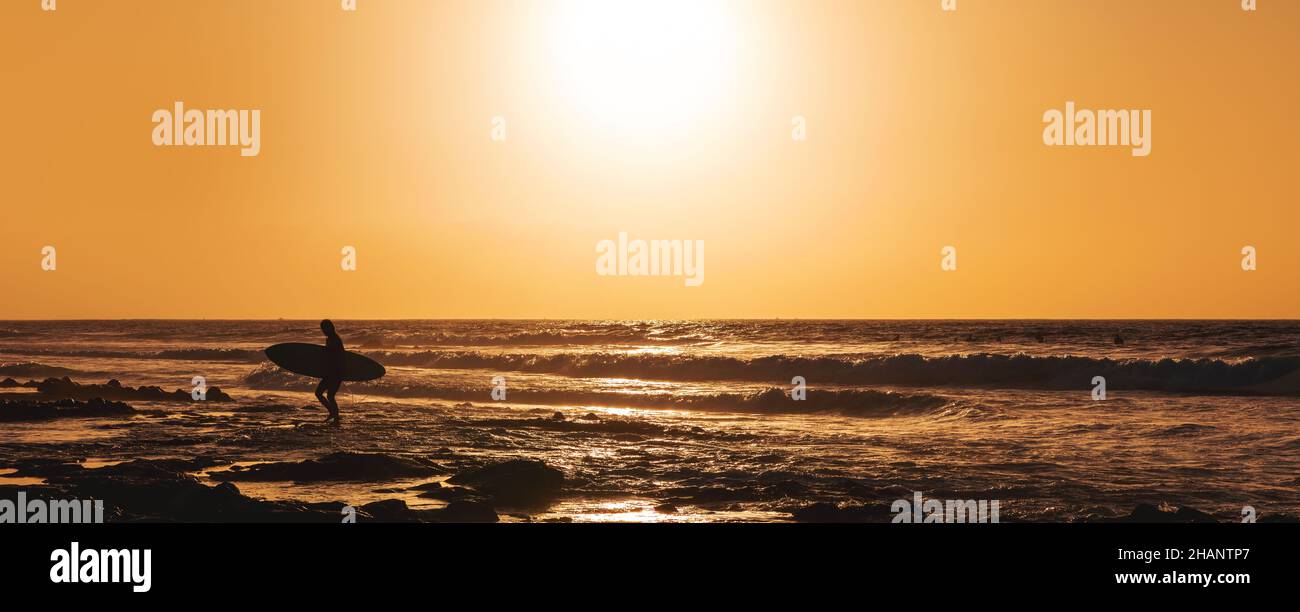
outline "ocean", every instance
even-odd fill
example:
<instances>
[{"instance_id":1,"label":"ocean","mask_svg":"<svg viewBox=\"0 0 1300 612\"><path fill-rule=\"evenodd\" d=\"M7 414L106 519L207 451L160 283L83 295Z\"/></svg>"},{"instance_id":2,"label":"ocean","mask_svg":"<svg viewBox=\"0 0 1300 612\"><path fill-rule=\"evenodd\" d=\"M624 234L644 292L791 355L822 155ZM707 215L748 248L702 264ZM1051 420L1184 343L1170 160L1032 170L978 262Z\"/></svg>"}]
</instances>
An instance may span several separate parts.
<instances>
[{"instance_id":1,"label":"ocean","mask_svg":"<svg viewBox=\"0 0 1300 612\"><path fill-rule=\"evenodd\" d=\"M448 472L510 459L536 459L564 473L563 489L543 503L496 505L503 521L779 521L832 519L891 520L890 504L922 493L927 499L998 500L1001 521L1104 521L1126 516L1141 504L1194 508L1222 520L1300 515L1300 321L514 321L492 320L334 321L347 347L385 364L389 374L375 382L345 383L338 397L344 421L337 427L317 425L326 414L312 395L316 381L285 372L266 361L261 349L279 342L323 342L317 321L167 321L0 321L0 395L12 400L41 392L32 381L66 377L73 382L184 390L176 396L127 399L136 414L0 422L0 485L41 485L16 467L36 459L65 461L93 469L143 459L201 460L190 475L213 486L232 470L313 460L333 453L362 453L433 462ZM308 480L241 479L238 490L251 498L357 505L399 498L413 508L437 508L448 501L420 495L436 477L358 477ZM195 376L230 396L230 401L191 400Z\"/></svg>"}]
</instances>

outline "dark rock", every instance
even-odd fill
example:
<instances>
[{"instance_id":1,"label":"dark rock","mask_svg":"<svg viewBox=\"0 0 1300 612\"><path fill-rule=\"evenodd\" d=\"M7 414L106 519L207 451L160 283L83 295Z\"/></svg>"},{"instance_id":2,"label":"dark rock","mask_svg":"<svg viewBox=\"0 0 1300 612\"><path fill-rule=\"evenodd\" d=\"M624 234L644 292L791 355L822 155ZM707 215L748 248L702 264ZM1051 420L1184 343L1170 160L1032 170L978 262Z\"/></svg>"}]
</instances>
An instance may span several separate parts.
<instances>
[{"instance_id":1,"label":"dark rock","mask_svg":"<svg viewBox=\"0 0 1300 612\"><path fill-rule=\"evenodd\" d=\"M1150 504L1138 504L1131 512L1128 516L1123 519L1128 522L1140 522L1144 523L1161 522L1172 522L1173 513L1163 511L1155 506Z\"/></svg>"},{"instance_id":2,"label":"dark rock","mask_svg":"<svg viewBox=\"0 0 1300 612\"><path fill-rule=\"evenodd\" d=\"M1300 523L1300 517L1294 515L1283 513L1279 513L1277 514L1264 514L1258 517L1258 523Z\"/></svg>"},{"instance_id":3,"label":"dark rock","mask_svg":"<svg viewBox=\"0 0 1300 612\"><path fill-rule=\"evenodd\" d=\"M774 484L767 488L767 491L775 497L804 498L809 494L811 490L808 486L796 481L786 480Z\"/></svg>"},{"instance_id":4,"label":"dark rock","mask_svg":"<svg viewBox=\"0 0 1300 612\"><path fill-rule=\"evenodd\" d=\"M416 510L409 508L405 501L398 499L389 499L366 504L358 508L359 513L376 521L401 523L414 522L450 522L467 523L498 522L498 516L491 506L478 501L456 500L449 503L446 507L432 510Z\"/></svg>"},{"instance_id":5,"label":"dark rock","mask_svg":"<svg viewBox=\"0 0 1300 612\"><path fill-rule=\"evenodd\" d=\"M486 503L469 500L453 500L444 508L436 511L438 520L442 522L469 523L495 523L500 519L494 509Z\"/></svg>"},{"instance_id":6,"label":"dark rock","mask_svg":"<svg viewBox=\"0 0 1300 612\"><path fill-rule=\"evenodd\" d=\"M17 400L0 400L0 422L37 421L64 418L115 417L129 416L136 411L126 404L95 398L88 401L80 401L68 399L54 401L21 399Z\"/></svg>"},{"instance_id":7,"label":"dark rock","mask_svg":"<svg viewBox=\"0 0 1300 612\"><path fill-rule=\"evenodd\" d=\"M192 398L191 391L183 389L167 392L156 386L126 387L114 379L103 385L93 384L80 384L67 377L61 378L48 378L36 384L37 392L47 399L93 399L139 401L163 401L198 402ZM216 387L206 387L205 401L214 402L228 402L234 399Z\"/></svg>"},{"instance_id":8,"label":"dark rock","mask_svg":"<svg viewBox=\"0 0 1300 612\"><path fill-rule=\"evenodd\" d=\"M102 475L68 477L64 482L72 487L78 496L102 500L132 515L160 519L203 522L235 520L255 509L257 502L229 490L205 486L193 478L179 474L160 473L154 477L134 477Z\"/></svg>"},{"instance_id":9,"label":"dark rock","mask_svg":"<svg viewBox=\"0 0 1300 612\"><path fill-rule=\"evenodd\" d=\"M244 496L234 484L222 483L216 486L207 486L185 472L214 463L210 458L191 459L137 460L95 469L86 469L77 464L25 461L21 469L46 474L47 485L21 487L30 493L41 492L51 498L99 500L104 502L106 520L113 522L151 522L174 521L197 522L338 522L341 504L304 504L292 502L258 500Z\"/></svg>"},{"instance_id":10,"label":"dark rock","mask_svg":"<svg viewBox=\"0 0 1300 612\"><path fill-rule=\"evenodd\" d=\"M1192 523L1217 523L1218 520L1209 514L1194 508L1183 506L1178 509L1175 515L1179 522Z\"/></svg>"},{"instance_id":11,"label":"dark rock","mask_svg":"<svg viewBox=\"0 0 1300 612\"><path fill-rule=\"evenodd\" d=\"M358 508L378 521L389 522L411 522L413 518L412 514L405 501L397 499L388 499L365 504Z\"/></svg>"},{"instance_id":12,"label":"dark rock","mask_svg":"<svg viewBox=\"0 0 1300 612\"><path fill-rule=\"evenodd\" d=\"M41 484L31 485L7 485L0 485L0 500L7 500L15 504L19 493L23 493L29 499L63 499L68 497L66 488Z\"/></svg>"},{"instance_id":13,"label":"dark rock","mask_svg":"<svg viewBox=\"0 0 1300 612\"><path fill-rule=\"evenodd\" d=\"M1190 507L1175 508L1167 504L1157 506L1149 504L1138 504L1128 516L1117 519L1118 522L1141 523L1207 523L1218 522L1213 516Z\"/></svg>"},{"instance_id":14,"label":"dark rock","mask_svg":"<svg viewBox=\"0 0 1300 612\"><path fill-rule=\"evenodd\" d=\"M58 459L33 458L17 460L8 466L15 470L13 476L38 477L47 478L53 476L60 476L72 473L80 472L84 469L82 465Z\"/></svg>"},{"instance_id":15,"label":"dark rock","mask_svg":"<svg viewBox=\"0 0 1300 612\"><path fill-rule=\"evenodd\" d=\"M196 457L191 459L137 459L95 469L87 473L95 475L108 475L138 477L152 477L160 474L165 475L188 472L193 472L221 464L221 461L208 457Z\"/></svg>"},{"instance_id":16,"label":"dark rock","mask_svg":"<svg viewBox=\"0 0 1300 612\"><path fill-rule=\"evenodd\" d=\"M447 500L464 499L471 499L479 497L471 489L464 487L443 487L439 487L429 489L417 495L417 497L431 499Z\"/></svg>"},{"instance_id":17,"label":"dark rock","mask_svg":"<svg viewBox=\"0 0 1300 612\"><path fill-rule=\"evenodd\" d=\"M343 481L378 481L436 475L444 471L435 464L421 459L410 459L381 454L336 452L317 459L311 459L298 462L281 462L261 464L245 467L237 466L228 471L210 474L214 480L229 481L283 481L306 482Z\"/></svg>"},{"instance_id":18,"label":"dark rock","mask_svg":"<svg viewBox=\"0 0 1300 612\"><path fill-rule=\"evenodd\" d=\"M676 513L678 509L674 504L670 503L662 503L654 507L654 510L659 513L670 514Z\"/></svg>"},{"instance_id":19,"label":"dark rock","mask_svg":"<svg viewBox=\"0 0 1300 612\"><path fill-rule=\"evenodd\" d=\"M564 475L560 470L547 466L541 461L516 459L461 472L451 477L448 482L466 485L491 497L499 503L524 505L543 504L558 495L564 483Z\"/></svg>"},{"instance_id":20,"label":"dark rock","mask_svg":"<svg viewBox=\"0 0 1300 612\"><path fill-rule=\"evenodd\" d=\"M825 523L880 522L890 519L891 515L881 509L871 506L847 504L836 504L825 502L819 502L791 511L793 519L800 522Z\"/></svg>"},{"instance_id":21,"label":"dark rock","mask_svg":"<svg viewBox=\"0 0 1300 612\"><path fill-rule=\"evenodd\" d=\"M213 488L215 495L223 496L230 499L242 497L242 494L234 483L227 482L223 482Z\"/></svg>"}]
</instances>

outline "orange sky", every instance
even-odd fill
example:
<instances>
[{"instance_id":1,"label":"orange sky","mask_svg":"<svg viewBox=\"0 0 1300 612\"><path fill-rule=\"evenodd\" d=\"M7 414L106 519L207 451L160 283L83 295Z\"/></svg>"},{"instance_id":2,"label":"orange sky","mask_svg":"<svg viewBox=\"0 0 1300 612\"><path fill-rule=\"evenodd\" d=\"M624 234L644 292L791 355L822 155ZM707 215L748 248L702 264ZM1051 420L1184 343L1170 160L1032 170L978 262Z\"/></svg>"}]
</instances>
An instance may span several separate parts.
<instances>
[{"instance_id":1,"label":"orange sky","mask_svg":"<svg viewBox=\"0 0 1300 612\"><path fill-rule=\"evenodd\" d=\"M660 2L628 7L608 2L358 0L357 12L342 11L337 0L58 0L56 12L43 12L39 0L0 2L4 140L0 186L0 318L394 318L485 317L664 318L787 317L1300 318L1300 206L1294 193L1300 135L1300 1L1264 0L1249 14L1234 0L961 0L950 14L935 0ZM680 277L609 277L595 274L595 244L622 231L635 238L705 240L706 282L687 288ZM237 148L153 146L151 114L180 100L193 109L261 109L261 154L242 158ZM1042 139L1044 110L1062 109L1068 100L1083 108L1151 109L1152 155L1134 158L1125 147L1046 147ZM958 271L940 271L940 248L958 248ZM1258 248L1259 270L1240 269L1243 245ZM344 245L358 248L357 271L339 268ZM57 247L57 270L40 269L44 245ZM807 119L807 141L791 139L791 118ZM495 116L506 118L506 140L490 139Z\"/></svg>"}]
</instances>

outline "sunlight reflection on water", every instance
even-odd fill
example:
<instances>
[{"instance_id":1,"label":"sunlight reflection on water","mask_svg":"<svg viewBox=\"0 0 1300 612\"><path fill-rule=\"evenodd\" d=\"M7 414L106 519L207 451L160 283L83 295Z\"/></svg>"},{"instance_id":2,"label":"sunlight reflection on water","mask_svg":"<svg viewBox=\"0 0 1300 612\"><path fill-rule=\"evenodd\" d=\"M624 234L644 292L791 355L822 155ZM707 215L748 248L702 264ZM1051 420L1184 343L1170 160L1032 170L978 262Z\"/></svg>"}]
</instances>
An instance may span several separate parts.
<instances>
[{"instance_id":1,"label":"sunlight reflection on water","mask_svg":"<svg viewBox=\"0 0 1300 612\"><path fill-rule=\"evenodd\" d=\"M32 486L45 484L46 480L42 478L35 477L11 476L18 470L10 468L0 469L0 486L6 485L17 486Z\"/></svg>"},{"instance_id":2,"label":"sunlight reflection on water","mask_svg":"<svg viewBox=\"0 0 1300 612\"><path fill-rule=\"evenodd\" d=\"M693 522L711 522L788 521L790 517L785 513L752 510L748 511L711 511L688 507L677 508L673 511L662 512L655 509L655 501L644 499L614 500L579 500L557 503L547 511L533 516L535 521L546 521L563 517L574 522L680 523Z\"/></svg>"}]
</instances>

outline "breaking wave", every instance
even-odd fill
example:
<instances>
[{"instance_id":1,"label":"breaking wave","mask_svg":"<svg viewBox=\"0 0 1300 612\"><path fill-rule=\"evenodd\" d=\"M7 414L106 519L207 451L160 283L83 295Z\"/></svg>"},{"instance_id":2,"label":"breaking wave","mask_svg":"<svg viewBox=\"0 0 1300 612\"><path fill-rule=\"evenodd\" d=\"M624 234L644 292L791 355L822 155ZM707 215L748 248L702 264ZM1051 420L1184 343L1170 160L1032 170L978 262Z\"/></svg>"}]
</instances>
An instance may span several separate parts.
<instances>
[{"instance_id":1,"label":"breaking wave","mask_svg":"<svg viewBox=\"0 0 1300 612\"><path fill-rule=\"evenodd\" d=\"M444 347L502 346L521 347L620 345L688 345L714 342L711 338L695 334L682 334L678 335L649 333L635 330L601 331L581 330L556 330L490 334L425 333L416 332L402 333L389 332L356 334L348 339L351 345L361 348L386 348L402 346L419 347Z\"/></svg>"},{"instance_id":2,"label":"breaking wave","mask_svg":"<svg viewBox=\"0 0 1300 612\"><path fill-rule=\"evenodd\" d=\"M591 406L770 413L830 413L848 416L885 416L926 413L943 408L948 400L938 396L921 393L913 394L868 390L808 390L804 400L793 401L784 389L770 388L750 392L693 394L662 392L638 393L581 389L522 388L509 390L507 398L510 403L548 405ZM354 392L404 398L423 398L459 401L487 401L487 387L444 384L396 384L382 379L366 383L348 383L346 389ZM267 363L245 376L241 382L250 389L312 391L316 380L287 373Z\"/></svg>"},{"instance_id":3,"label":"breaking wave","mask_svg":"<svg viewBox=\"0 0 1300 612\"><path fill-rule=\"evenodd\" d=\"M155 359L257 363L265 359L264 352L257 350L226 348L199 348L169 349L157 351L135 351L71 349L19 348L0 347L0 353L70 357L110 358L117 359Z\"/></svg>"},{"instance_id":4,"label":"breaking wave","mask_svg":"<svg viewBox=\"0 0 1300 612\"><path fill-rule=\"evenodd\" d=\"M1069 356L1046 356L979 354L932 357L912 354L850 357L807 357L773 356L750 358L723 356L601 353L577 354L490 354L474 351L426 351L413 353L373 352L367 354L388 365L443 369L479 369L552 374L575 377L608 377L682 381L736 380L758 382L784 382L796 375L825 384L1027 388L1052 390L1090 388L1093 376L1105 376L1109 388L1157 391L1300 396L1300 357L1269 357L1242 360L1202 359L1118 359Z\"/></svg>"},{"instance_id":5,"label":"breaking wave","mask_svg":"<svg viewBox=\"0 0 1300 612\"><path fill-rule=\"evenodd\" d=\"M13 377L60 377L78 373L76 370L33 362L23 362L19 363L0 363L0 376Z\"/></svg>"}]
</instances>

